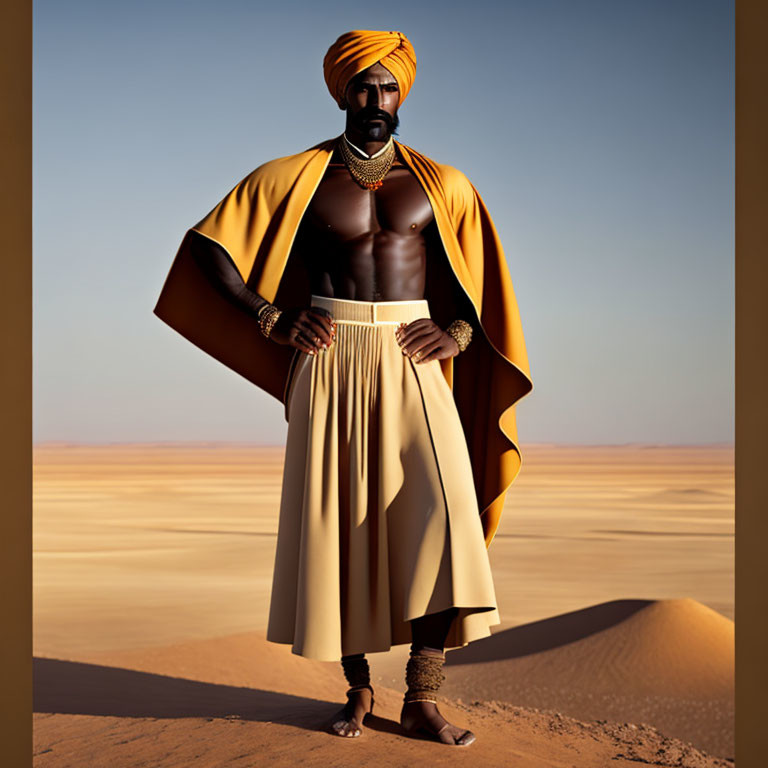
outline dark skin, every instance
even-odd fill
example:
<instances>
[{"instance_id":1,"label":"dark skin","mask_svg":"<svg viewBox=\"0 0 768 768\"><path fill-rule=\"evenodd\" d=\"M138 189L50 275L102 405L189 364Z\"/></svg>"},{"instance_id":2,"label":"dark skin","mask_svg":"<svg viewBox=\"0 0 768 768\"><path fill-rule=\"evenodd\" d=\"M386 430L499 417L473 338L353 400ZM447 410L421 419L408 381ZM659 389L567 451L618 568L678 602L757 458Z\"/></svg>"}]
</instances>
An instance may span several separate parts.
<instances>
[{"instance_id":1,"label":"dark skin","mask_svg":"<svg viewBox=\"0 0 768 768\"><path fill-rule=\"evenodd\" d=\"M379 189L373 191L361 187L349 173L337 147L300 224L291 255L300 259L308 272L312 294L363 301L429 300L431 318L419 318L397 329L397 337L403 352L418 364L458 355L457 341L443 330L456 317L471 321L472 314L466 298L447 277L450 270L437 230L432 208L420 183L398 155ZM400 95L397 80L378 62L349 81L341 108L346 111L345 133L350 141L370 155L383 148L396 124ZM313 355L330 346L335 338L335 325L331 314L321 307L292 307L283 309L269 336L275 341ZM192 247L197 262L228 298L255 316L267 300L247 288L224 250L205 237L195 236ZM423 726L445 743L466 744L475 739L473 734L446 722L433 702L404 703L400 719ZM418 618L412 622L414 650L426 647L442 650L455 609ZM347 705L333 717L334 729L341 736L360 736L363 717L370 710L372 694L369 689L349 693Z\"/></svg>"},{"instance_id":2,"label":"dark skin","mask_svg":"<svg viewBox=\"0 0 768 768\"><path fill-rule=\"evenodd\" d=\"M397 332L404 353L419 363L458 355L458 343L443 329L458 316L470 322L471 314L466 298L452 286L452 290L430 295L429 285L447 284L444 274L449 271L431 208L422 186L398 156L379 190L371 191L360 187L348 172L337 148L297 231L292 253L305 263L313 294L340 298L373 301L429 299L432 318L419 318ZM371 155L383 147L390 134L385 120L373 119L360 124L354 118L362 109L379 109L395 118L400 92L395 78L378 63L349 81L346 98L347 123L345 131L350 141ZM278 343L290 345L311 355L331 345L336 331L330 313L319 307L284 308L269 337ZM245 310L254 315L267 300L246 288L223 250L207 238L196 237L192 245L199 264Z\"/></svg>"}]
</instances>

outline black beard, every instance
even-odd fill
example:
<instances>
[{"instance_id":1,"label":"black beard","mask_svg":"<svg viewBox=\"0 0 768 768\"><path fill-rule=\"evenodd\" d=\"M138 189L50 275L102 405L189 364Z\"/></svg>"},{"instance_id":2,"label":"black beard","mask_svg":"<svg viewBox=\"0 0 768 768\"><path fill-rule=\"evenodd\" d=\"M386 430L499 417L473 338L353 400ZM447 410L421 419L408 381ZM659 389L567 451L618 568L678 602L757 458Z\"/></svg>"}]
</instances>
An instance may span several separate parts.
<instances>
[{"instance_id":1,"label":"black beard","mask_svg":"<svg viewBox=\"0 0 768 768\"><path fill-rule=\"evenodd\" d=\"M365 107L350 117L350 123L369 141L387 141L391 135L397 135L397 129L399 125L399 117L396 112L394 117L388 113L376 107ZM371 122L375 119L380 119L384 123L383 127L380 122Z\"/></svg>"}]
</instances>

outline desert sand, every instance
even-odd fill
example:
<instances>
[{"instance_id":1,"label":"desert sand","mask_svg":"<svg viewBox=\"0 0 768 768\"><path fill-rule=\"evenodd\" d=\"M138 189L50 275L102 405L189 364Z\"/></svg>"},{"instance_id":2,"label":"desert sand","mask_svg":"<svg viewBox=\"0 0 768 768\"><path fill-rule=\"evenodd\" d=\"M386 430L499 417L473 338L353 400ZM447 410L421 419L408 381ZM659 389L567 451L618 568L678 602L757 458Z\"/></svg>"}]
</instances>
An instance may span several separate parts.
<instances>
[{"instance_id":1,"label":"desert sand","mask_svg":"<svg viewBox=\"0 0 768 768\"><path fill-rule=\"evenodd\" d=\"M264 638L277 527L283 448L238 444L167 444L93 445L50 443L35 446L34 567L35 766L135 766L410 765L421 759L437 765L478 760L492 766L721 766L733 764L733 533L733 446L593 446L523 445L523 469L508 496L504 519L489 551L502 621L490 637L448 652L439 709L450 721L473 729L478 741L464 749L403 736L398 725L408 645L369 656L377 701L360 739L341 739L324 731L325 724L343 701L346 687L339 663L306 660Z\"/></svg>"}]
</instances>

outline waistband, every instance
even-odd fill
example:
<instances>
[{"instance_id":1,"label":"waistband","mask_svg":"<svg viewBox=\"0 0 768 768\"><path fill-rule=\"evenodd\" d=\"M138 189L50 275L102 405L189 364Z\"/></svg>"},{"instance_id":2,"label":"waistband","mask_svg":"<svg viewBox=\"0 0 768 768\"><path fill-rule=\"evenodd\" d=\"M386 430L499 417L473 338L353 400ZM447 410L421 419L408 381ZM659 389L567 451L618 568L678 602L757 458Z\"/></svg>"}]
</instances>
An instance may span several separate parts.
<instances>
[{"instance_id":1,"label":"waistband","mask_svg":"<svg viewBox=\"0 0 768 768\"><path fill-rule=\"evenodd\" d=\"M366 324L376 325L389 324L397 325L402 322L408 322L420 318L430 318L429 305L426 299L398 301L365 301L344 299L321 296L312 294L311 299L311 305L327 309L337 323Z\"/></svg>"}]
</instances>

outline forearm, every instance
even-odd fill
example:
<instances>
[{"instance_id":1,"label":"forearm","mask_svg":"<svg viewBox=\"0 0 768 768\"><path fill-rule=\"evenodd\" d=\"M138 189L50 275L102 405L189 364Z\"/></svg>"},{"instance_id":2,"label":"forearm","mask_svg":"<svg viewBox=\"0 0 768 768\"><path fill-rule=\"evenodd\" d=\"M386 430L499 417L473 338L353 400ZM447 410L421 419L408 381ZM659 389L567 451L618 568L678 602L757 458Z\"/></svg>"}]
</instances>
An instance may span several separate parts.
<instances>
[{"instance_id":1,"label":"forearm","mask_svg":"<svg viewBox=\"0 0 768 768\"><path fill-rule=\"evenodd\" d=\"M246 286L240 274L225 250L215 242L193 231L191 235L191 251L195 262L211 283L222 296L248 314L257 317L260 310L270 302Z\"/></svg>"},{"instance_id":2,"label":"forearm","mask_svg":"<svg viewBox=\"0 0 768 768\"><path fill-rule=\"evenodd\" d=\"M475 313L472 303L467 295L458 283L458 279L454 281L455 290L453 304L453 313L449 322L459 319L467 323L472 327L473 331L477 329L477 325Z\"/></svg>"},{"instance_id":3,"label":"forearm","mask_svg":"<svg viewBox=\"0 0 768 768\"><path fill-rule=\"evenodd\" d=\"M441 293L435 290L434 284L427 293L430 306L430 313L435 322L442 330L447 331L457 324L465 324L470 335L476 329L477 323L474 309L470 300L456 278L443 282Z\"/></svg>"},{"instance_id":4,"label":"forearm","mask_svg":"<svg viewBox=\"0 0 768 768\"><path fill-rule=\"evenodd\" d=\"M458 347L458 353L463 352L471 342L476 324L475 313L471 302L456 278L443 283L442 294L438 297L433 292L433 299L430 305L430 313L438 327L446 334L454 339Z\"/></svg>"}]
</instances>

